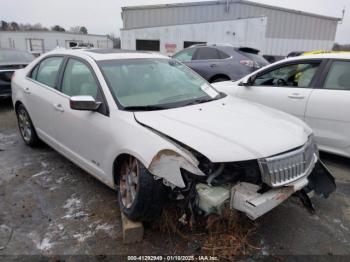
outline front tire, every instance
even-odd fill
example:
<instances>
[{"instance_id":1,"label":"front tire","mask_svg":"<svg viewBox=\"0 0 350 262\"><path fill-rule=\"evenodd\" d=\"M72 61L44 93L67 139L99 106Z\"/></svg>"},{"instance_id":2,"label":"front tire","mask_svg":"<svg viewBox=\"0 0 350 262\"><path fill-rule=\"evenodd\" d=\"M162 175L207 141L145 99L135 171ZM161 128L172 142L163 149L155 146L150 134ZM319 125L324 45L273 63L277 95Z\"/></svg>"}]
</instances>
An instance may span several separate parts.
<instances>
[{"instance_id":1,"label":"front tire","mask_svg":"<svg viewBox=\"0 0 350 262\"><path fill-rule=\"evenodd\" d=\"M35 130L34 126L28 113L23 104L20 104L17 109L16 112L18 123L19 130L22 138L25 143L29 146L34 147L38 145L40 141Z\"/></svg>"},{"instance_id":2,"label":"front tire","mask_svg":"<svg viewBox=\"0 0 350 262\"><path fill-rule=\"evenodd\" d=\"M166 197L166 189L161 180L155 180L142 163L132 156L129 156L123 161L118 175L119 179L118 201L121 210L128 219L135 221L151 221L160 216Z\"/></svg>"}]
</instances>

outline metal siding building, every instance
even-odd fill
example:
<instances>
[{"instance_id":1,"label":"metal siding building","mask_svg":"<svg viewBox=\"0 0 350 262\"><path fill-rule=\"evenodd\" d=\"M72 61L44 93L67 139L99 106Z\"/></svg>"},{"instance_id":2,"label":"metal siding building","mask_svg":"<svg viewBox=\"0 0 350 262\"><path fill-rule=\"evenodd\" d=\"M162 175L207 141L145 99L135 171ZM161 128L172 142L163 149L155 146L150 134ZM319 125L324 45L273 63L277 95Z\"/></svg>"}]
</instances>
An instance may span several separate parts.
<instances>
[{"instance_id":1,"label":"metal siding building","mask_svg":"<svg viewBox=\"0 0 350 262\"><path fill-rule=\"evenodd\" d=\"M54 49L58 47L69 48L72 43L91 43L94 47L107 48L112 48L113 44L111 40L106 36L100 35L84 34L80 34L65 32L41 31L0 31L0 48L16 48L24 51L28 51L37 54L41 54Z\"/></svg>"},{"instance_id":2,"label":"metal siding building","mask_svg":"<svg viewBox=\"0 0 350 262\"><path fill-rule=\"evenodd\" d=\"M288 9L271 6L243 0L231 0L226 1L213 1L173 4L126 7L122 8L123 30L130 30L144 28L163 27L177 25L234 20L245 18L260 17L267 17L266 40L265 47L262 53L270 55L285 55L291 51L302 50L330 49L334 42L339 18L324 16Z\"/></svg>"}]
</instances>

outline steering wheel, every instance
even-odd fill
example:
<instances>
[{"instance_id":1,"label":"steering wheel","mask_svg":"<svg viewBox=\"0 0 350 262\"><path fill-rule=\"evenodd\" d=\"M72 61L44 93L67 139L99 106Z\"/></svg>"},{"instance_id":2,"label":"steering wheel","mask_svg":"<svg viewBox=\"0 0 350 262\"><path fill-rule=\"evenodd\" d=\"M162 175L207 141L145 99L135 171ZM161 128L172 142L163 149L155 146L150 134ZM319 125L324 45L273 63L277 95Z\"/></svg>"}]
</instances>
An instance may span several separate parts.
<instances>
[{"instance_id":1,"label":"steering wheel","mask_svg":"<svg viewBox=\"0 0 350 262\"><path fill-rule=\"evenodd\" d=\"M287 81L281 78L279 79L278 79L275 81L275 85L280 86L286 86L287 85Z\"/></svg>"}]
</instances>

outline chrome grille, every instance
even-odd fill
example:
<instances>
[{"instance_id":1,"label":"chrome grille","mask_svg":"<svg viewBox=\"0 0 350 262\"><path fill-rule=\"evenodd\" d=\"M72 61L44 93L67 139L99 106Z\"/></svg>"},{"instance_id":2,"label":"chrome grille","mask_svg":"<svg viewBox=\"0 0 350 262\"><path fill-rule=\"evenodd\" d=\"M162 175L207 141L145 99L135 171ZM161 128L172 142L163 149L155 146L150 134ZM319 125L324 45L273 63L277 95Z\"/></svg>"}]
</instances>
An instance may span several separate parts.
<instances>
[{"instance_id":1,"label":"chrome grille","mask_svg":"<svg viewBox=\"0 0 350 262\"><path fill-rule=\"evenodd\" d=\"M271 157L259 160L259 164L262 174L262 178L263 182L273 187L282 186L297 180L302 177L310 174L317 160L317 149L312 137L310 137L308 141L305 145L298 149L286 153Z\"/></svg>"}]
</instances>

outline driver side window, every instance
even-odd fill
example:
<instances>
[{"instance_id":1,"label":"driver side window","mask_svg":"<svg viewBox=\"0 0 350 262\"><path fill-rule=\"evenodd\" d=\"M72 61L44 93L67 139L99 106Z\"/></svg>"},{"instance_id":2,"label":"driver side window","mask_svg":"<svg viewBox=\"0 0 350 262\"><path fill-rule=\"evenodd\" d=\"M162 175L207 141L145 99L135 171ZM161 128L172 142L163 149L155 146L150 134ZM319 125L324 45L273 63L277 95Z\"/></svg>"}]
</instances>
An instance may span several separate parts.
<instances>
[{"instance_id":1,"label":"driver side window","mask_svg":"<svg viewBox=\"0 0 350 262\"><path fill-rule=\"evenodd\" d=\"M258 76L257 77L254 83L254 86L270 86L287 87L306 88L310 87L311 82L315 75L320 63L315 62L311 63L290 64L286 66L283 66Z\"/></svg>"},{"instance_id":2,"label":"driver side window","mask_svg":"<svg viewBox=\"0 0 350 262\"><path fill-rule=\"evenodd\" d=\"M73 96L91 96L96 100L98 96L98 86L90 69L83 63L78 60L70 58L68 62L65 70L61 89L62 93L72 97Z\"/></svg>"}]
</instances>

